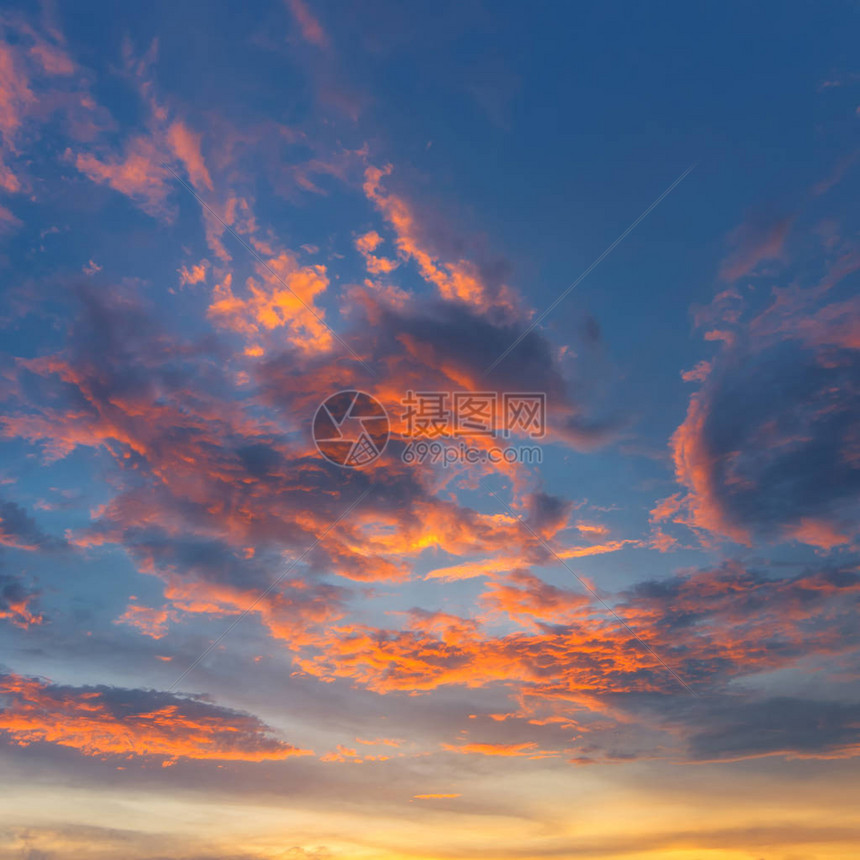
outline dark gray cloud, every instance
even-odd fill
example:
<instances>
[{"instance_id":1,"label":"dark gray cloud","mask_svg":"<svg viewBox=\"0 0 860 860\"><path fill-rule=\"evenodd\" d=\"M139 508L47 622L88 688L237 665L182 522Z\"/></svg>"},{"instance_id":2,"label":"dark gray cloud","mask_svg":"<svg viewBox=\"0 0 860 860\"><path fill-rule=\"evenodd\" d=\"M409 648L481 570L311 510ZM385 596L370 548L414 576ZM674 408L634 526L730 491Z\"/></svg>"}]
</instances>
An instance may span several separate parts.
<instances>
[{"instance_id":1,"label":"dark gray cloud","mask_svg":"<svg viewBox=\"0 0 860 860\"><path fill-rule=\"evenodd\" d=\"M539 532L548 529L551 533L555 533L566 524L573 507L573 503L559 497L540 491L532 494L527 501L530 525Z\"/></svg>"},{"instance_id":2,"label":"dark gray cloud","mask_svg":"<svg viewBox=\"0 0 860 860\"><path fill-rule=\"evenodd\" d=\"M15 502L0 500L0 544L16 548L47 551L56 551L64 548L68 545L65 540L51 535L42 530L33 517L23 508Z\"/></svg>"},{"instance_id":3,"label":"dark gray cloud","mask_svg":"<svg viewBox=\"0 0 860 860\"><path fill-rule=\"evenodd\" d=\"M806 518L827 519L837 526L860 497L860 460L855 457L860 431L860 353L854 350L831 349L825 354L790 341L754 354L739 348L714 374L703 391L708 407L701 442L713 465L714 500L733 524L772 536Z\"/></svg>"},{"instance_id":4,"label":"dark gray cloud","mask_svg":"<svg viewBox=\"0 0 860 860\"><path fill-rule=\"evenodd\" d=\"M779 696L756 701L745 701L730 697L710 703L698 715L698 722L688 740L690 756L695 760L727 760L777 754L793 757L850 757L860 753L860 704L834 701L815 701L792 696Z\"/></svg>"},{"instance_id":5,"label":"dark gray cloud","mask_svg":"<svg viewBox=\"0 0 860 860\"><path fill-rule=\"evenodd\" d=\"M43 622L43 617L34 606L41 591L26 584L22 578L4 573L0 570L0 619L9 621L13 624L20 627L28 627L32 624Z\"/></svg>"}]
</instances>

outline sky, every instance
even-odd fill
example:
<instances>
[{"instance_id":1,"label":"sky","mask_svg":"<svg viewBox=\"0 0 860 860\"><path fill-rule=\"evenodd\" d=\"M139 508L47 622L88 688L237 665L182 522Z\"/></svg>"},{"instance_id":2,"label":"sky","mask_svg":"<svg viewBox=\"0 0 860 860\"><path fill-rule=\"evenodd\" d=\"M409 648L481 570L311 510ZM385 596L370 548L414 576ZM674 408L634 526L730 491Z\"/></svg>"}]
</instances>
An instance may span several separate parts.
<instances>
[{"instance_id":1,"label":"sky","mask_svg":"<svg viewBox=\"0 0 860 860\"><path fill-rule=\"evenodd\" d=\"M0 769L0 860L613 860L831 860L860 854L860 626L860 219L858 18L856 4L411 2L103 3L4 4L0 16Z\"/></svg>"}]
</instances>

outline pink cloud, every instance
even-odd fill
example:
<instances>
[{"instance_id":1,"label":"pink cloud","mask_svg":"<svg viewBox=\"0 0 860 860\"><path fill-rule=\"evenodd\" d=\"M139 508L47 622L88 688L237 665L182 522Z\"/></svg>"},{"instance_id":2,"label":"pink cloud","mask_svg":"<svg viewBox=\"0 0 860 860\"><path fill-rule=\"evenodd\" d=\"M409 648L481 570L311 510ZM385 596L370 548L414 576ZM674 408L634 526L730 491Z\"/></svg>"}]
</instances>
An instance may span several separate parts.
<instances>
[{"instance_id":1,"label":"pink cloud","mask_svg":"<svg viewBox=\"0 0 860 860\"><path fill-rule=\"evenodd\" d=\"M74 158L75 166L91 180L108 186L130 198L149 214L156 217L171 218L171 213L166 203L170 190L169 183L172 177L164 162L162 151L149 136L136 136L129 141L122 156L109 156L103 160L90 153L79 153Z\"/></svg>"},{"instance_id":2,"label":"pink cloud","mask_svg":"<svg viewBox=\"0 0 860 860\"><path fill-rule=\"evenodd\" d=\"M763 226L745 224L735 230L730 237L733 250L724 262L720 270L720 277L727 281L734 281L750 273L763 261L782 258L785 240L795 218L786 217Z\"/></svg>"},{"instance_id":3,"label":"pink cloud","mask_svg":"<svg viewBox=\"0 0 860 860\"><path fill-rule=\"evenodd\" d=\"M286 0L286 4L299 27L302 36L307 42L320 48L329 48L329 38L319 21L312 13L304 0Z\"/></svg>"}]
</instances>

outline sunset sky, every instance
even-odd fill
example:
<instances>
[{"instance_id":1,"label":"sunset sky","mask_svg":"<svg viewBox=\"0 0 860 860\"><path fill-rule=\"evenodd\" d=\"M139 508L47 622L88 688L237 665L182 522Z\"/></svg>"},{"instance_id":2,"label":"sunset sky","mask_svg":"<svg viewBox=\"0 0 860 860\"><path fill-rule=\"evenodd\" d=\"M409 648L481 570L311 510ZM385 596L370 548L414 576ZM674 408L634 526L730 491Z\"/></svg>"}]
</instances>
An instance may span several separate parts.
<instances>
[{"instance_id":1,"label":"sunset sky","mask_svg":"<svg viewBox=\"0 0 860 860\"><path fill-rule=\"evenodd\" d=\"M164 3L4 4L0 13L0 391L0 860L656 860L825 860L860 857L860 291L860 31L857 4L280 1ZM478 461L419 462L409 455L420 435L406 418L407 393L545 396L545 434L433 437L452 451L465 439ZM357 469L328 461L312 438L319 404L340 391L365 391L388 414L388 447ZM492 462L483 455L530 445L541 462Z\"/></svg>"}]
</instances>

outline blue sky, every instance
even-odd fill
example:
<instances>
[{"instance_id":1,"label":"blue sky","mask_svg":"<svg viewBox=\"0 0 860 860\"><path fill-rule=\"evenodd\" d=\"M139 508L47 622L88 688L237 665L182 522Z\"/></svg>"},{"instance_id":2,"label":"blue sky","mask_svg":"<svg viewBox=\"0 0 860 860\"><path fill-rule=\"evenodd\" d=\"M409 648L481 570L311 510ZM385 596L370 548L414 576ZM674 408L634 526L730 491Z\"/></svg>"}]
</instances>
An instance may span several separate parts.
<instances>
[{"instance_id":1,"label":"blue sky","mask_svg":"<svg viewBox=\"0 0 860 860\"><path fill-rule=\"evenodd\" d=\"M858 286L856 9L852 5L413 3L280 3L8 5L0 18L0 264L3 268L0 541L0 758L10 774L0 816L0 859L296 860L506 857L845 858L856 855L857 651L860 339ZM402 402L408 391L545 392L548 427L539 464L409 464ZM343 468L325 459L311 437L316 407L337 390L368 391L389 413L389 446L365 468ZM668 190L672 188L546 318L541 314ZM534 442L523 436L469 441L476 447Z\"/></svg>"}]
</instances>

